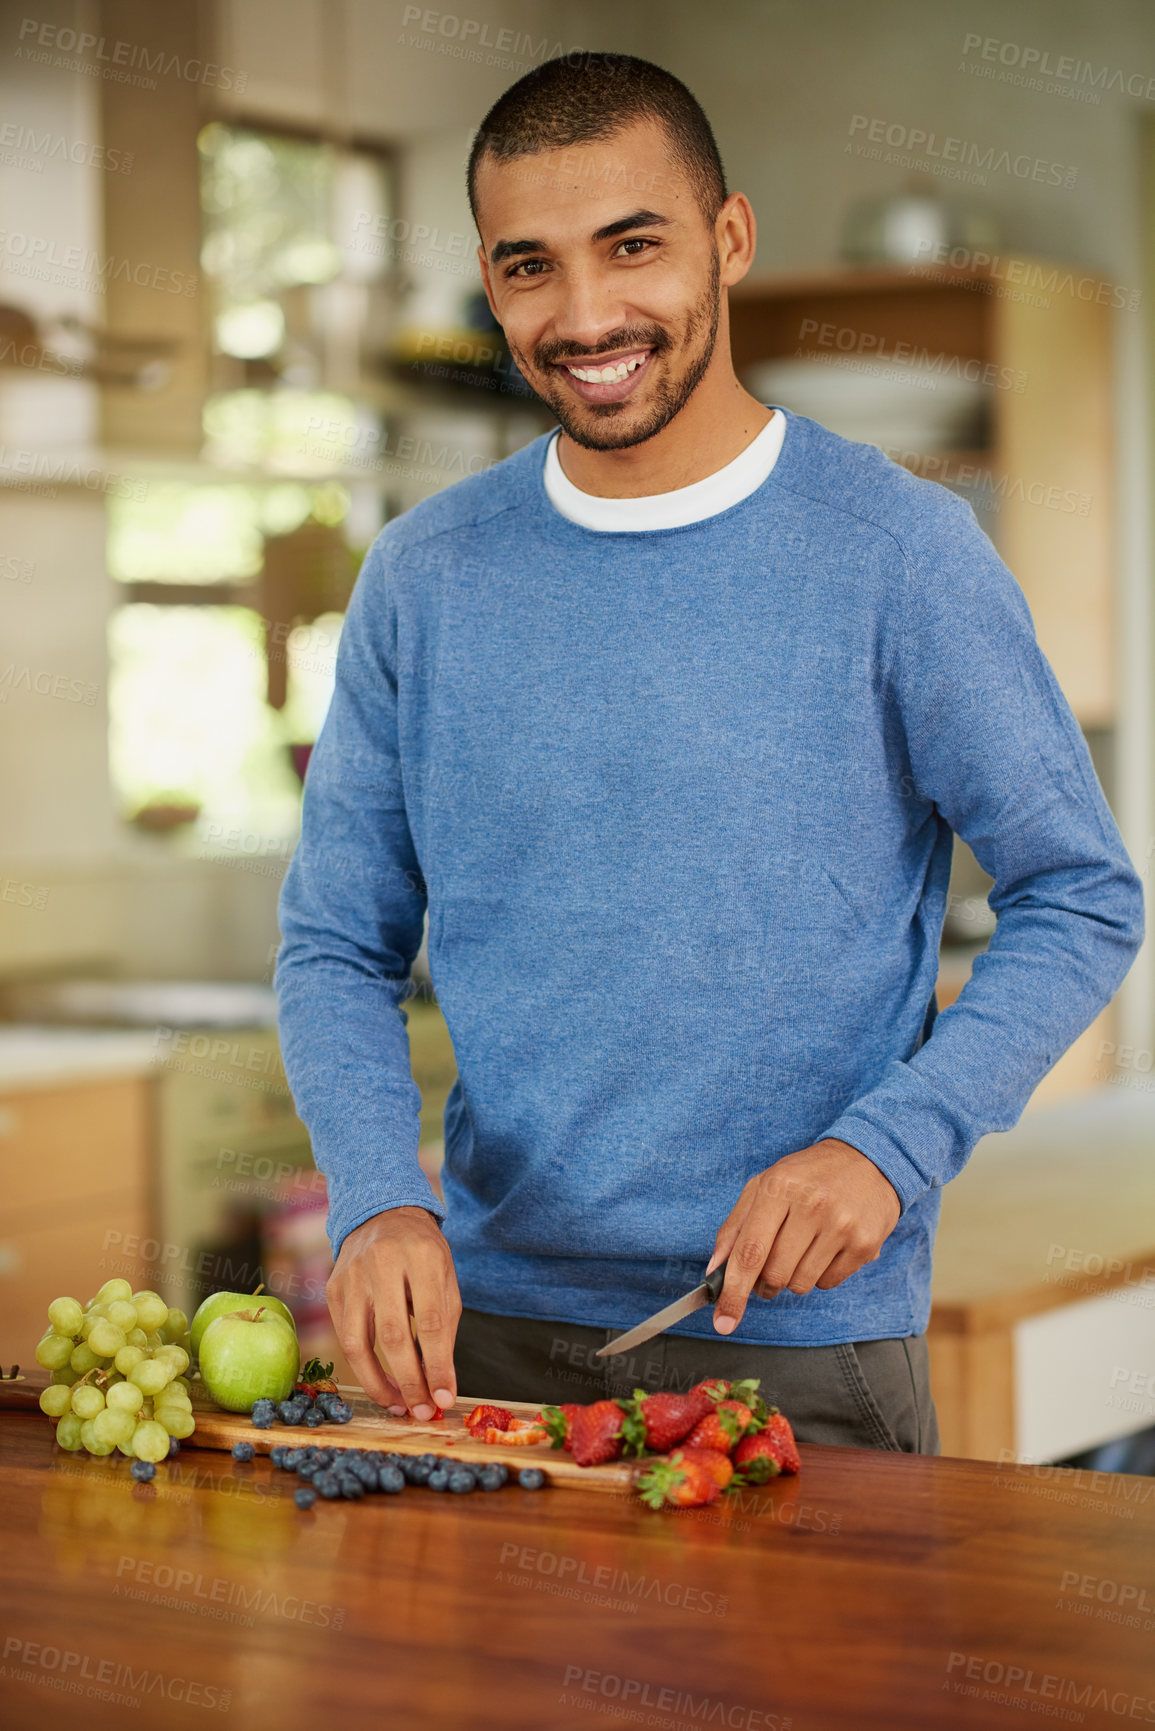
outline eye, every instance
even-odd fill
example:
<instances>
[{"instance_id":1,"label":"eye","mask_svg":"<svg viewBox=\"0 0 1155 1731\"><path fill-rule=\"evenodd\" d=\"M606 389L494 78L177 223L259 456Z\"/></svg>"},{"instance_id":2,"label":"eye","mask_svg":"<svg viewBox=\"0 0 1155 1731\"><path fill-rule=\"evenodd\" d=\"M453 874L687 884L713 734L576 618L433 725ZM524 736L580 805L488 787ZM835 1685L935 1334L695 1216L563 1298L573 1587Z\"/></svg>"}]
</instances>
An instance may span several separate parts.
<instances>
[{"instance_id":1,"label":"eye","mask_svg":"<svg viewBox=\"0 0 1155 1731\"><path fill-rule=\"evenodd\" d=\"M651 249L660 243L643 237L630 237L622 242L618 250L618 255L631 256L639 256L642 251ZM626 248L638 250L626 253Z\"/></svg>"},{"instance_id":2,"label":"eye","mask_svg":"<svg viewBox=\"0 0 1155 1731\"><path fill-rule=\"evenodd\" d=\"M541 259L527 259L512 266L505 272L506 278L513 278L520 275L537 275L546 268L546 261Z\"/></svg>"}]
</instances>

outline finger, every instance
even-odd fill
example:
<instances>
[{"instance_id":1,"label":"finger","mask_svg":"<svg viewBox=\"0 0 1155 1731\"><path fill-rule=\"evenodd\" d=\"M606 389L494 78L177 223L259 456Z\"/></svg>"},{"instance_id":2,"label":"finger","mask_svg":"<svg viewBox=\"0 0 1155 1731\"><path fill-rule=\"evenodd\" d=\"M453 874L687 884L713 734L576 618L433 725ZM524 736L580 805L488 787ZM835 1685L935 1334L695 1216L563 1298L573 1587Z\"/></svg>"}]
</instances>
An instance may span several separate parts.
<instances>
[{"instance_id":1,"label":"finger","mask_svg":"<svg viewBox=\"0 0 1155 1731\"><path fill-rule=\"evenodd\" d=\"M817 1236L798 1260L793 1272L785 1284L789 1291L800 1296L810 1292L820 1281L840 1252L838 1239L828 1234Z\"/></svg>"},{"instance_id":2,"label":"finger","mask_svg":"<svg viewBox=\"0 0 1155 1731\"><path fill-rule=\"evenodd\" d=\"M407 1284L400 1280L385 1293L379 1293L374 1310L375 1344L388 1362L390 1376L398 1387L407 1409L415 1419L425 1420L433 1417L435 1405L426 1382L411 1327Z\"/></svg>"},{"instance_id":3,"label":"finger","mask_svg":"<svg viewBox=\"0 0 1155 1731\"><path fill-rule=\"evenodd\" d=\"M360 1385L372 1401L387 1406L400 1400L400 1390L385 1374L372 1349L371 1340L373 1329L372 1314L368 1303L360 1299L350 1302L336 1290L329 1295L329 1307L338 1341Z\"/></svg>"},{"instance_id":4,"label":"finger","mask_svg":"<svg viewBox=\"0 0 1155 1731\"><path fill-rule=\"evenodd\" d=\"M461 1307L454 1277L447 1283L443 1269L421 1269L411 1271L409 1282L411 1307L416 1326L416 1340L423 1366L425 1381L437 1405L443 1409L453 1406L456 1399L456 1379L453 1361L453 1346Z\"/></svg>"},{"instance_id":5,"label":"finger","mask_svg":"<svg viewBox=\"0 0 1155 1731\"><path fill-rule=\"evenodd\" d=\"M836 1255L820 1278L815 1283L820 1290L829 1290L839 1285L868 1261L877 1260L876 1256L865 1256L858 1252L844 1249Z\"/></svg>"},{"instance_id":6,"label":"finger","mask_svg":"<svg viewBox=\"0 0 1155 1731\"><path fill-rule=\"evenodd\" d=\"M751 1205L751 1199L748 1184L743 1190L741 1196L720 1227L716 1236L715 1246L706 1270L707 1276L730 1254Z\"/></svg>"},{"instance_id":7,"label":"finger","mask_svg":"<svg viewBox=\"0 0 1155 1731\"><path fill-rule=\"evenodd\" d=\"M797 1268L817 1240L817 1234L812 1220L800 1212L790 1212L786 1217L776 1237L760 1276L758 1286L763 1295L772 1297L791 1286ZM832 1244L818 1272L828 1264L835 1248Z\"/></svg>"},{"instance_id":8,"label":"finger","mask_svg":"<svg viewBox=\"0 0 1155 1731\"><path fill-rule=\"evenodd\" d=\"M741 1321L752 1286L761 1274L788 1208L785 1200L776 1198L769 1202L751 1207L730 1251L723 1288L714 1312L714 1328L721 1334L731 1334Z\"/></svg>"}]
</instances>

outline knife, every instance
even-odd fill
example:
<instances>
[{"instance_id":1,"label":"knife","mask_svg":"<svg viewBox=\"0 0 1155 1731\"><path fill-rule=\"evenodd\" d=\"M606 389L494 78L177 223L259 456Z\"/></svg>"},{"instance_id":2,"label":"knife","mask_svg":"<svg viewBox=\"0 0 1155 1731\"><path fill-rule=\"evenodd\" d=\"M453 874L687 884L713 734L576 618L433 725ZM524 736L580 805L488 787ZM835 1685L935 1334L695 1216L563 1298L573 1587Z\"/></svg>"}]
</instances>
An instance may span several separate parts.
<instances>
[{"instance_id":1,"label":"knife","mask_svg":"<svg viewBox=\"0 0 1155 1731\"><path fill-rule=\"evenodd\" d=\"M698 1286L682 1297L665 1307L635 1327L598 1349L594 1355L601 1357L627 1352L643 1344L706 1305L716 1303L722 1292L728 1257Z\"/></svg>"}]
</instances>

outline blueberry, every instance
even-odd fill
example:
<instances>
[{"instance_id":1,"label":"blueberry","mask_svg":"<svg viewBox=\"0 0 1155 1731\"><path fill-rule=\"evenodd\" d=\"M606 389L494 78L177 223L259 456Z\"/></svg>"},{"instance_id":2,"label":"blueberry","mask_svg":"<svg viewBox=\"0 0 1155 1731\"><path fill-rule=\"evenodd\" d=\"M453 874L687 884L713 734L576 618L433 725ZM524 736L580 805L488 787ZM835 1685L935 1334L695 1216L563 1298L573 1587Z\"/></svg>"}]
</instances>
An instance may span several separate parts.
<instances>
[{"instance_id":1,"label":"blueberry","mask_svg":"<svg viewBox=\"0 0 1155 1731\"><path fill-rule=\"evenodd\" d=\"M477 1478L478 1487L484 1491L491 1491L500 1490L505 1482L505 1476L500 1470L491 1466L485 1466Z\"/></svg>"},{"instance_id":2,"label":"blueberry","mask_svg":"<svg viewBox=\"0 0 1155 1731\"><path fill-rule=\"evenodd\" d=\"M345 1499L354 1500L362 1498L366 1493L366 1487L359 1479L351 1474L341 1474L339 1481L341 1494Z\"/></svg>"},{"instance_id":3,"label":"blueberry","mask_svg":"<svg viewBox=\"0 0 1155 1731\"><path fill-rule=\"evenodd\" d=\"M505 1463L499 1462L486 1463L485 1470L500 1475L502 1486L509 1481L509 1469Z\"/></svg>"},{"instance_id":4,"label":"blueberry","mask_svg":"<svg viewBox=\"0 0 1155 1731\"><path fill-rule=\"evenodd\" d=\"M130 1470L132 1478L139 1483L147 1482L153 1479L156 1473L156 1468L154 1463L142 1460L134 1460Z\"/></svg>"},{"instance_id":5,"label":"blueberry","mask_svg":"<svg viewBox=\"0 0 1155 1731\"><path fill-rule=\"evenodd\" d=\"M316 1408L328 1417L330 1408L335 1402L340 1403L340 1396L333 1391L323 1390L316 1396L315 1403Z\"/></svg>"},{"instance_id":6,"label":"blueberry","mask_svg":"<svg viewBox=\"0 0 1155 1731\"><path fill-rule=\"evenodd\" d=\"M305 1414L304 1423L310 1428L316 1428L325 1422L325 1415L316 1408L312 1408Z\"/></svg>"},{"instance_id":7,"label":"blueberry","mask_svg":"<svg viewBox=\"0 0 1155 1731\"><path fill-rule=\"evenodd\" d=\"M350 1464L350 1472L369 1490L376 1490L378 1483L378 1469L374 1463L363 1459L358 1459Z\"/></svg>"},{"instance_id":8,"label":"blueberry","mask_svg":"<svg viewBox=\"0 0 1155 1731\"><path fill-rule=\"evenodd\" d=\"M280 1463L286 1471L294 1471L310 1457L306 1449L287 1448L283 1447L272 1450L270 1458L275 1460L278 1453L282 1456Z\"/></svg>"},{"instance_id":9,"label":"blueberry","mask_svg":"<svg viewBox=\"0 0 1155 1731\"><path fill-rule=\"evenodd\" d=\"M439 1463L439 1457L434 1453L428 1452L417 1457L419 1462L430 1467L430 1470Z\"/></svg>"},{"instance_id":10,"label":"blueberry","mask_svg":"<svg viewBox=\"0 0 1155 1731\"><path fill-rule=\"evenodd\" d=\"M277 1445L271 1449L269 1457L272 1464L279 1469L284 1470L287 1464L287 1457L289 1450L283 1445Z\"/></svg>"},{"instance_id":11,"label":"blueberry","mask_svg":"<svg viewBox=\"0 0 1155 1731\"><path fill-rule=\"evenodd\" d=\"M414 1461L405 1475L409 1482L416 1485L425 1485L434 1469L419 1459Z\"/></svg>"},{"instance_id":12,"label":"blueberry","mask_svg":"<svg viewBox=\"0 0 1155 1731\"><path fill-rule=\"evenodd\" d=\"M396 1466L386 1465L378 1469L378 1487L380 1491L391 1494L396 1494L403 1490L406 1482L403 1474ZM433 1474L427 1482L431 1482Z\"/></svg>"},{"instance_id":13,"label":"blueberry","mask_svg":"<svg viewBox=\"0 0 1155 1731\"><path fill-rule=\"evenodd\" d=\"M268 1398L261 1398L254 1402L251 1411L254 1418L259 1414L264 1415L274 1415L276 1408L276 1403Z\"/></svg>"},{"instance_id":14,"label":"blueberry","mask_svg":"<svg viewBox=\"0 0 1155 1731\"><path fill-rule=\"evenodd\" d=\"M283 1423L289 1426L298 1426L304 1422L308 1409L304 1403L296 1399L290 1399L280 1402L276 1410L279 1417Z\"/></svg>"},{"instance_id":15,"label":"blueberry","mask_svg":"<svg viewBox=\"0 0 1155 1731\"><path fill-rule=\"evenodd\" d=\"M524 1467L518 1473L518 1482L521 1487L528 1490L538 1490L544 1487L546 1481L544 1473L538 1468L532 1467Z\"/></svg>"},{"instance_id":16,"label":"blueberry","mask_svg":"<svg viewBox=\"0 0 1155 1731\"><path fill-rule=\"evenodd\" d=\"M434 1491L446 1491L449 1486L450 1475L443 1467L437 1467L430 1474L426 1482L427 1488Z\"/></svg>"},{"instance_id":17,"label":"blueberry","mask_svg":"<svg viewBox=\"0 0 1155 1731\"><path fill-rule=\"evenodd\" d=\"M450 1492L461 1494L468 1494L476 1489L476 1481L471 1473L464 1473L456 1471L450 1475L448 1485Z\"/></svg>"},{"instance_id":18,"label":"blueberry","mask_svg":"<svg viewBox=\"0 0 1155 1731\"><path fill-rule=\"evenodd\" d=\"M297 1466L295 1470L298 1478L308 1481L312 1481L325 1469L314 1462L302 1461Z\"/></svg>"},{"instance_id":19,"label":"blueberry","mask_svg":"<svg viewBox=\"0 0 1155 1731\"><path fill-rule=\"evenodd\" d=\"M171 1459L180 1454L181 1445L179 1439L172 1435L169 1440L169 1446L167 1458Z\"/></svg>"},{"instance_id":20,"label":"blueberry","mask_svg":"<svg viewBox=\"0 0 1155 1731\"><path fill-rule=\"evenodd\" d=\"M256 1451L251 1443L241 1441L234 1445L231 1452L233 1459L239 1462L249 1462L253 1460Z\"/></svg>"},{"instance_id":21,"label":"blueberry","mask_svg":"<svg viewBox=\"0 0 1155 1731\"><path fill-rule=\"evenodd\" d=\"M317 1494L315 1490L304 1485L294 1493L294 1502L297 1507L303 1509L311 1508L317 1499Z\"/></svg>"},{"instance_id":22,"label":"blueberry","mask_svg":"<svg viewBox=\"0 0 1155 1731\"><path fill-rule=\"evenodd\" d=\"M351 1421L354 1415L354 1410L351 1404L341 1401L330 1407L329 1417L333 1423L345 1424Z\"/></svg>"},{"instance_id":23,"label":"blueberry","mask_svg":"<svg viewBox=\"0 0 1155 1731\"><path fill-rule=\"evenodd\" d=\"M275 1412L258 1412L255 1408L252 1414L252 1423L255 1428L262 1429L272 1428L275 1421Z\"/></svg>"},{"instance_id":24,"label":"blueberry","mask_svg":"<svg viewBox=\"0 0 1155 1731\"><path fill-rule=\"evenodd\" d=\"M315 1475L313 1482L313 1488L327 1499L333 1499L341 1496L341 1484L337 1474L331 1471L325 1471Z\"/></svg>"}]
</instances>

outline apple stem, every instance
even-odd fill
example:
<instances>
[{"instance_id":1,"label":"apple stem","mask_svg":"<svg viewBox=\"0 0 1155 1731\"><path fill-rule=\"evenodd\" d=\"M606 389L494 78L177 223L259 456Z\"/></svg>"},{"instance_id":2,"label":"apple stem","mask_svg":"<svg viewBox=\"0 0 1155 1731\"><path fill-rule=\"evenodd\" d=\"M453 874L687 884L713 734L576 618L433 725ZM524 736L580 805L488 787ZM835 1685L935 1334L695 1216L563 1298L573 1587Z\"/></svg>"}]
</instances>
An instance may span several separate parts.
<instances>
[{"instance_id":1,"label":"apple stem","mask_svg":"<svg viewBox=\"0 0 1155 1731\"><path fill-rule=\"evenodd\" d=\"M263 1292L264 1288L264 1283L262 1282L254 1290L251 1296L255 1298Z\"/></svg>"}]
</instances>

